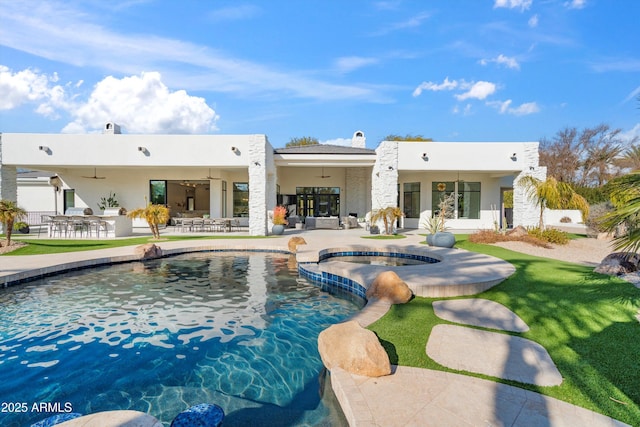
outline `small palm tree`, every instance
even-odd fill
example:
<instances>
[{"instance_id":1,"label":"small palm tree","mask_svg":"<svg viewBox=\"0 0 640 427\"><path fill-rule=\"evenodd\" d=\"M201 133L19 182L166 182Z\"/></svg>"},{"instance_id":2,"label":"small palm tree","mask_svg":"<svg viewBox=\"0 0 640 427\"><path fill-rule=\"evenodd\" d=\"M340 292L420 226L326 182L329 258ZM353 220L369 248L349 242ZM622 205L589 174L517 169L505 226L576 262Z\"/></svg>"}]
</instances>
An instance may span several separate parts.
<instances>
[{"instance_id":1,"label":"small palm tree","mask_svg":"<svg viewBox=\"0 0 640 427\"><path fill-rule=\"evenodd\" d=\"M558 181L552 177L548 177L544 182L532 176L525 176L518 180L518 185L523 185L528 196L540 208L539 225L540 229L544 229L543 217L544 209L577 209L581 211L583 221L586 221L589 211L589 203L581 196L567 183Z\"/></svg>"},{"instance_id":2,"label":"small palm tree","mask_svg":"<svg viewBox=\"0 0 640 427\"><path fill-rule=\"evenodd\" d=\"M26 211L18 206L17 203L6 199L0 199L0 221L3 225L5 233L6 241L6 246L10 246L11 242L11 237L15 221L21 219L26 216Z\"/></svg>"},{"instance_id":3,"label":"small palm tree","mask_svg":"<svg viewBox=\"0 0 640 427\"><path fill-rule=\"evenodd\" d=\"M635 172L612 180L614 190L611 194L611 198L614 205L614 211L606 214L601 217L603 230L610 232L615 232L621 228L625 230L624 234L619 236L614 239L614 245L616 250L624 250L634 252L640 251L640 172Z\"/></svg>"},{"instance_id":4,"label":"small palm tree","mask_svg":"<svg viewBox=\"0 0 640 427\"><path fill-rule=\"evenodd\" d=\"M392 234L391 229L395 221L400 219L404 214L399 207L394 207L390 206L382 209L373 210L370 220L373 225L380 220L382 220L384 224L385 228L385 234Z\"/></svg>"},{"instance_id":5,"label":"small palm tree","mask_svg":"<svg viewBox=\"0 0 640 427\"><path fill-rule=\"evenodd\" d=\"M170 217L169 209L165 205L150 204L145 208L139 208L128 212L127 216L130 218L141 218L146 220L153 235L154 239L160 239L159 224L166 224Z\"/></svg>"}]
</instances>

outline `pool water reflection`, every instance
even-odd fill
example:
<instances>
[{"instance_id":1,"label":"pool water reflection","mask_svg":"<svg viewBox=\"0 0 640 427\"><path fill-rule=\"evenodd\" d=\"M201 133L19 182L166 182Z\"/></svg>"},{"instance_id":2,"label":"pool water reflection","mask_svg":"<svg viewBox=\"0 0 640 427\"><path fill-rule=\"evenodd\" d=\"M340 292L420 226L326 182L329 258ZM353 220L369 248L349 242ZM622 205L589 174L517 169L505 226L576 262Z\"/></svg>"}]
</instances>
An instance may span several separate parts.
<instances>
[{"instance_id":1,"label":"pool water reflection","mask_svg":"<svg viewBox=\"0 0 640 427\"><path fill-rule=\"evenodd\" d=\"M341 425L344 421L335 406L322 400L319 377L322 366L317 350L317 336L321 330L344 319L361 308L364 301L350 295L332 295L298 277L287 265L287 255L259 253L200 253L160 259L143 263L123 264L64 274L0 291L0 394L4 399L26 403L49 402L71 403L74 412L87 413L118 409L132 409L150 413L168 425L179 412L198 403L216 403L225 410L225 425ZM0 413L0 426L25 425L53 414L23 413Z\"/></svg>"}]
</instances>

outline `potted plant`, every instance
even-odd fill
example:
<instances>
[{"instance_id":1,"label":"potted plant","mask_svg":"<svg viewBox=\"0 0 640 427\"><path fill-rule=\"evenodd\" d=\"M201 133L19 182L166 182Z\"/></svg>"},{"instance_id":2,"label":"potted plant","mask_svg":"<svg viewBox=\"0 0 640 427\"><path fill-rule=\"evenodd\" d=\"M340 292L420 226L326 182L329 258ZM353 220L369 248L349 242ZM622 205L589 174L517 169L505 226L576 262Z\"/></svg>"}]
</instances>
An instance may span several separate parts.
<instances>
[{"instance_id":1,"label":"potted plant","mask_svg":"<svg viewBox=\"0 0 640 427\"><path fill-rule=\"evenodd\" d=\"M284 233L284 227L287 222L286 218L287 210L284 206L276 206L272 212L271 219L273 224L272 229L272 234L276 235L280 235Z\"/></svg>"},{"instance_id":2,"label":"potted plant","mask_svg":"<svg viewBox=\"0 0 640 427\"><path fill-rule=\"evenodd\" d=\"M18 221L20 222L15 222L13 226L13 229L21 233L22 234L29 234L30 230L29 226L26 222Z\"/></svg>"},{"instance_id":3,"label":"potted plant","mask_svg":"<svg viewBox=\"0 0 640 427\"><path fill-rule=\"evenodd\" d=\"M116 194L111 192L110 192L108 196L106 197L101 197L100 201L97 205L103 212L106 208L119 207L119 203L116 198Z\"/></svg>"},{"instance_id":4,"label":"potted plant","mask_svg":"<svg viewBox=\"0 0 640 427\"><path fill-rule=\"evenodd\" d=\"M454 246L455 242L455 236L451 233L446 231L446 219L453 217L456 196L455 192L448 195L444 194L440 195L440 200L438 204L438 212L426 222L427 236L426 241L430 246L445 247L450 248Z\"/></svg>"}]
</instances>

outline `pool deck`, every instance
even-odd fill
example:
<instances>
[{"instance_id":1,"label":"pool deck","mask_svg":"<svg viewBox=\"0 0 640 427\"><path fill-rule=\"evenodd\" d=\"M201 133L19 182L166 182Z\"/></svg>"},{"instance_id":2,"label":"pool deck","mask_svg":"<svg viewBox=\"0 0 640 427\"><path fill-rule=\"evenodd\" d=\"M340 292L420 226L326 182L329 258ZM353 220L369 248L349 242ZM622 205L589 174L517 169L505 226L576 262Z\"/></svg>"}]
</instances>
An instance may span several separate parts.
<instances>
[{"instance_id":1,"label":"pool deck","mask_svg":"<svg viewBox=\"0 0 640 427\"><path fill-rule=\"evenodd\" d=\"M588 425L593 426L622 426L627 425L603 415L527 390L460 374L398 366L394 368L392 375L378 378L360 377L335 368L331 373L331 383L350 426L461 426L484 425L525 426L535 425L556 426ZM441 263L416 266L387 267L353 264L337 261L321 264L317 267L332 274L345 275L367 286L381 270L394 269L417 295L437 297L474 294L495 285L515 271L511 265L497 259L457 249L430 248L421 243L425 238L414 231L408 232L406 239L390 240L363 239L368 233L361 229L345 230L288 230L284 235L266 239L156 241L165 255L204 250L259 250L288 251L287 244L291 236L301 236L308 242L298 249L298 262L316 262L322 250L354 250L358 248L379 248L385 251L406 251L424 254L440 259ZM109 249L46 255L0 257L0 286L67 270L117 262L134 261L138 259L132 246ZM122 424L121 411L92 414L93 423L82 424L78 421L61 424L66 426L89 425L112 426L118 425L157 426L156 420L150 417L147 423ZM372 323L387 312L389 305L374 300L353 318L363 325ZM477 359L479 349L469 349L468 358Z\"/></svg>"}]
</instances>

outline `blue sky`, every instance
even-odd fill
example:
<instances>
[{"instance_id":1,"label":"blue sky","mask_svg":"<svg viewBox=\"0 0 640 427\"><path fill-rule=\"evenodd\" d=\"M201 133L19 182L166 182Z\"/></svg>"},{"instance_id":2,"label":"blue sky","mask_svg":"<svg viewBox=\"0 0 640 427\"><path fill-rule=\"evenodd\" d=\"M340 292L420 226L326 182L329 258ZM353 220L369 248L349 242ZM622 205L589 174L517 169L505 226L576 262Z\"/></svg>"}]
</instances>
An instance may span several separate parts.
<instances>
[{"instance_id":1,"label":"blue sky","mask_svg":"<svg viewBox=\"0 0 640 427\"><path fill-rule=\"evenodd\" d=\"M4 1L0 18L0 132L86 133L100 131L107 121L116 121L126 133L163 133L266 134L274 147L283 146L291 137L313 136L324 142L341 143L357 130L363 130L372 149L388 134L418 134L441 141L536 141L552 137L564 127L591 127L603 123L622 130L626 139L640 134L640 2L635 0L477 0L405 1L323 0L217 1L103 0L27 1Z\"/></svg>"}]
</instances>

